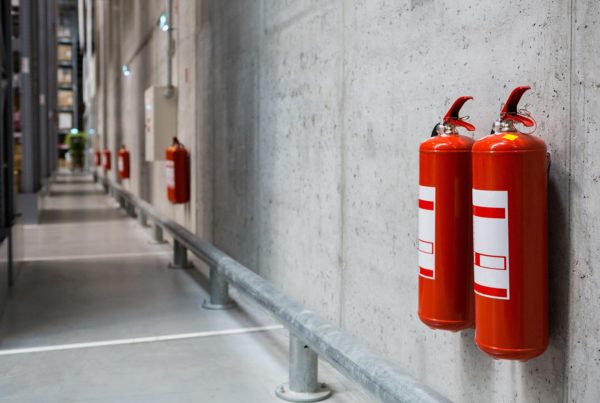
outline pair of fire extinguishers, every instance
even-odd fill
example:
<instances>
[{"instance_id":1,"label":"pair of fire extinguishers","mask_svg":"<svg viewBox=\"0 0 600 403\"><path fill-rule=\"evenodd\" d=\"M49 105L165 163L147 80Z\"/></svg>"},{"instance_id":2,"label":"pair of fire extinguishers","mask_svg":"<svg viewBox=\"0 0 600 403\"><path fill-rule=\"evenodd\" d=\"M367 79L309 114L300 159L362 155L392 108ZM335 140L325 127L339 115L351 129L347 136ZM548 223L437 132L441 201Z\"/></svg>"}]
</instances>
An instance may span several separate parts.
<instances>
[{"instance_id":1,"label":"pair of fire extinguishers","mask_svg":"<svg viewBox=\"0 0 600 403\"><path fill-rule=\"evenodd\" d=\"M128 179L130 176L130 154L125 145L122 145L118 152L117 157L117 165L119 177L122 179ZM98 150L94 151L95 165L98 166L102 166L105 172L110 171L112 167L111 160L111 151L108 149L104 149L102 153Z\"/></svg>"},{"instance_id":2,"label":"pair of fire extinguishers","mask_svg":"<svg viewBox=\"0 0 600 403\"><path fill-rule=\"evenodd\" d=\"M471 97L459 97L434 129L432 137L420 144L419 181L418 257L419 265L419 317L428 327L453 331L475 327L475 342L480 349L495 358L527 360L542 354L548 346L547 210L547 178L548 158L545 144L540 138L517 130L515 123L530 127L536 124L527 111L519 111L517 107L522 95L531 87L521 86L514 89L501 109L500 118L493 124L492 134L477 140L458 134L458 126L474 132L475 127L459 116L460 109Z\"/></svg>"}]
</instances>

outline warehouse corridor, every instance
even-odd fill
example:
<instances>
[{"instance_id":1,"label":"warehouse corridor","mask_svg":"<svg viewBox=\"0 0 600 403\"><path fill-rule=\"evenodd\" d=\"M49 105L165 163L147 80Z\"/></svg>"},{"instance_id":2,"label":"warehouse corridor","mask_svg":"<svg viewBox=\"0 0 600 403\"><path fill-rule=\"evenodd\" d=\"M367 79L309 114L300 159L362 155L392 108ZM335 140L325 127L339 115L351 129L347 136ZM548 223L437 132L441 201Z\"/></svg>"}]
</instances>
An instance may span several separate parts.
<instances>
[{"instance_id":1,"label":"warehouse corridor","mask_svg":"<svg viewBox=\"0 0 600 403\"><path fill-rule=\"evenodd\" d=\"M600 1L338 0L4 0L0 2L0 403L129 402L274 403L283 401L349 403L531 403L600 403L600 162L600 51Z\"/></svg>"},{"instance_id":2,"label":"warehouse corridor","mask_svg":"<svg viewBox=\"0 0 600 403\"><path fill-rule=\"evenodd\" d=\"M204 310L201 305L206 297L206 279L198 262L189 270L168 269L172 248L167 244L152 244L150 231L129 216L93 182L92 175L58 175L44 198L40 224L24 226L25 256L18 264L17 278L0 324L0 402L226 402L277 402L273 387L287 379L287 335L276 322L241 294L231 292L238 305L236 309L225 311ZM327 367L322 366L322 379L338 392L331 401L345 403L366 401L357 394L349 392L344 381Z\"/></svg>"}]
</instances>

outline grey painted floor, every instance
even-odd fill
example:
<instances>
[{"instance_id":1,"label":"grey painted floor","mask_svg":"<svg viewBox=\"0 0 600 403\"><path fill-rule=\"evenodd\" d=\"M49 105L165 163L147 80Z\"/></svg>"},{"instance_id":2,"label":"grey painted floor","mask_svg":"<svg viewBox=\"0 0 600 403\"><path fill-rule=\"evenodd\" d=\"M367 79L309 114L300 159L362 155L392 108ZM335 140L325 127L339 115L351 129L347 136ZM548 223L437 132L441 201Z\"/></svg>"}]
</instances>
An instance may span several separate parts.
<instances>
[{"instance_id":1,"label":"grey painted floor","mask_svg":"<svg viewBox=\"0 0 600 403\"><path fill-rule=\"evenodd\" d=\"M287 379L287 335L284 330L275 329L229 335L209 335L203 333L277 325L274 320L244 296L232 290L232 294L240 306L232 311L206 311L200 307L206 296L206 278L202 270L171 270L167 268L171 250L169 245L151 245L149 231L117 209L113 200L103 195L100 188L85 176L73 177L60 175L52 186L50 194L44 198L40 225L24 226L25 254L5 312L0 321L0 402L188 402L251 403L280 402L273 393L276 386ZM329 384L335 392L329 403L352 403L369 401L328 365L320 363L320 380ZM197 337L175 340L133 343L135 338L201 333ZM124 344L88 347L80 343L111 342L117 340ZM41 347L50 347L49 351L35 351Z\"/></svg>"}]
</instances>

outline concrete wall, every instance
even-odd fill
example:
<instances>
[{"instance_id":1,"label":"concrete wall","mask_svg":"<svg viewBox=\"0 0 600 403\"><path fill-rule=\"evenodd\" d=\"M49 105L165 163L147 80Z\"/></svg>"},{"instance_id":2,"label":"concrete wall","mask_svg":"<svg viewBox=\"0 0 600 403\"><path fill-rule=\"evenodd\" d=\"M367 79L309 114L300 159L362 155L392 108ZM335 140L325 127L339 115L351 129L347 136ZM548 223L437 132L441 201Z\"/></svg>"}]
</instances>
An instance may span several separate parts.
<instances>
[{"instance_id":1,"label":"concrete wall","mask_svg":"<svg viewBox=\"0 0 600 403\"><path fill-rule=\"evenodd\" d=\"M165 202L163 165L150 163L146 178L134 167L132 190L147 194L152 202L257 271L298 300L315 309L419 379L455 401L530 402L597 401L600 396L600 359L597 336L600 332L598 259L600 198L599 138L597 129L600 117L600 58L594 46L600 38L600 6L594 0L456 1L428 0L395 1L375 0L254 0L202 1L180 0L176 2L176 83L180 89L178 133L193 150L195 198L188 208L172 208ZM453 334L428 330L417 318L416 204L418 176L418 146L455 97L466 94L476 97L463 111L479 129L475 137L486 135L509 91L522 83L533 87L522 103L540 123L536 133L546 141L552 154L549 189L551 346L544 355L527 363L494 361L475 348L472 331ZM134 60L131 78L120 80L122 91L108 96L109 106L120 93L122 134L137 154L143 143L142 90L152 83L161 83L164 72L164 42L157 29L153 38ZM120 10L120 42L106 48L126 60L161 13L166 2L113 0L99 3ZM109 143L115 129L116 112L104 119Z\"/></svg>"},{"instance_id":2,"label":"concrete wall","mask_svg":"<svg viewBox=\"0 0 600 403\"><path fill-rule=\"evenodd\" d=\"M174 45L172 78L178 94L178 124L168 136L177 136L190 152L192 164L192 189L191 204L174 206L168 203L165 194L166 185L164 161L145 162L144 110L144 91L151 86L164 86L167 82L167 49L167 34L158 29L158 18L166 9L166 2L159 0L113 0L96 2L97 12L104 16L99 18L97 35L99 39L101 80L99 95L99 122L98 126L102 147L107 147L113 152L113 170L107 174L117 180L116 155L121 144L125 144L131 153L131 178L123 181L123 186L151 202L178 221L195 230L198 221L200 234L210 236L211 220L206 225L204 216L196 218L196 208L204 209L196 201L196 197L207 193L200 186L196 192L197 183L206 183L205 177L212 177L208 170L200 168L205 164L208 149L205 144L212 144L212 134L201 135L197 129L197 114L196 61L197 3L193 1L175 1L173 12L173 39ZM131 76L122 76L121 67L126 64L130 67ZM211 196L201 196L207 201Z\"/></svg>"}]
</instances>

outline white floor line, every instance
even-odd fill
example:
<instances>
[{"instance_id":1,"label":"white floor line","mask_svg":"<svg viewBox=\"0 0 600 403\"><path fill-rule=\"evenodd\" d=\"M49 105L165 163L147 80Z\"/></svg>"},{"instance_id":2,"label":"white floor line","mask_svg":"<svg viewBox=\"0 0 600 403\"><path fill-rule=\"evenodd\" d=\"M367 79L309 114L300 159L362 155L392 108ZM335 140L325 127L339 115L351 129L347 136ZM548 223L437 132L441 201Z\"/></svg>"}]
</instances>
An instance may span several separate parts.
<instances>
[{"instance_id":1,"label":"white floor line","mask_svg":"<svg viewBox=\"0 0 600 403\"><path fill-rule=\"evenodd\" d=\"M16 259L16 262L32 262L55 261L82 260L102 259L121 258L142 257L163 255L173 253L169 251L166 250L162 251L141 252L129 253L101 254L77 255L53 256L35 257Z\"/></svg>"},{"instance_id":2,"label":"white floor line","mask_svg":"<svg viewBox=\"0 0 600 403\"><path fill-rule=\"evenodd\" d=\"M122 226L138 228L143 230L148 228L141 227L136 220L123 214L122 220L103 221L101 218L97 221L89 221L82 224L81 222L61 223L32 224L23 224L19 226L25 230L54 230L58 228L81 227L82 225L89 226L109 226L122 225ZM119 208L118 206L109 208L101 209L108 211L112 211Z\"/></svg>"},{"instance_id":3,"label":"white floor line","mask_svg":"<svg viewBox=\"0 0 600 403\"><path fill-rule=\"evenodd\" d=\"M134 220L126 220L127 216L123 215L123 220L113 220L108 222L101 219L97 221L91 221L83 223L79 222L65 223L57 223L35 224L23 224L19 226L25 230L39 230L41 229L54 230L58 228L80 227L83 225L88 226L93 225L97 226L102 225L109 226L113 226L116 224L133 224L138 223ZM98 209L90 209L90 211L95 210L104 210L108 212L115 210L112 207L108 208L103 207Z\"/></svg>"},{"instance_id":4,"label":"white floor line","mask_svg":"<svg viewBox=\"0 0 600 403\"><path fill-rule=\"evenodd\" d=\"M0 350L0 356L5 355L10 355L34 353L78 349L134 344L169 341L198 338L232 335L261 332L283 329L283 325L269 325L271 326L254 327L202 332L178 334L146 337L90 342L48 346Z\"/></svg>"}]
</instances>

